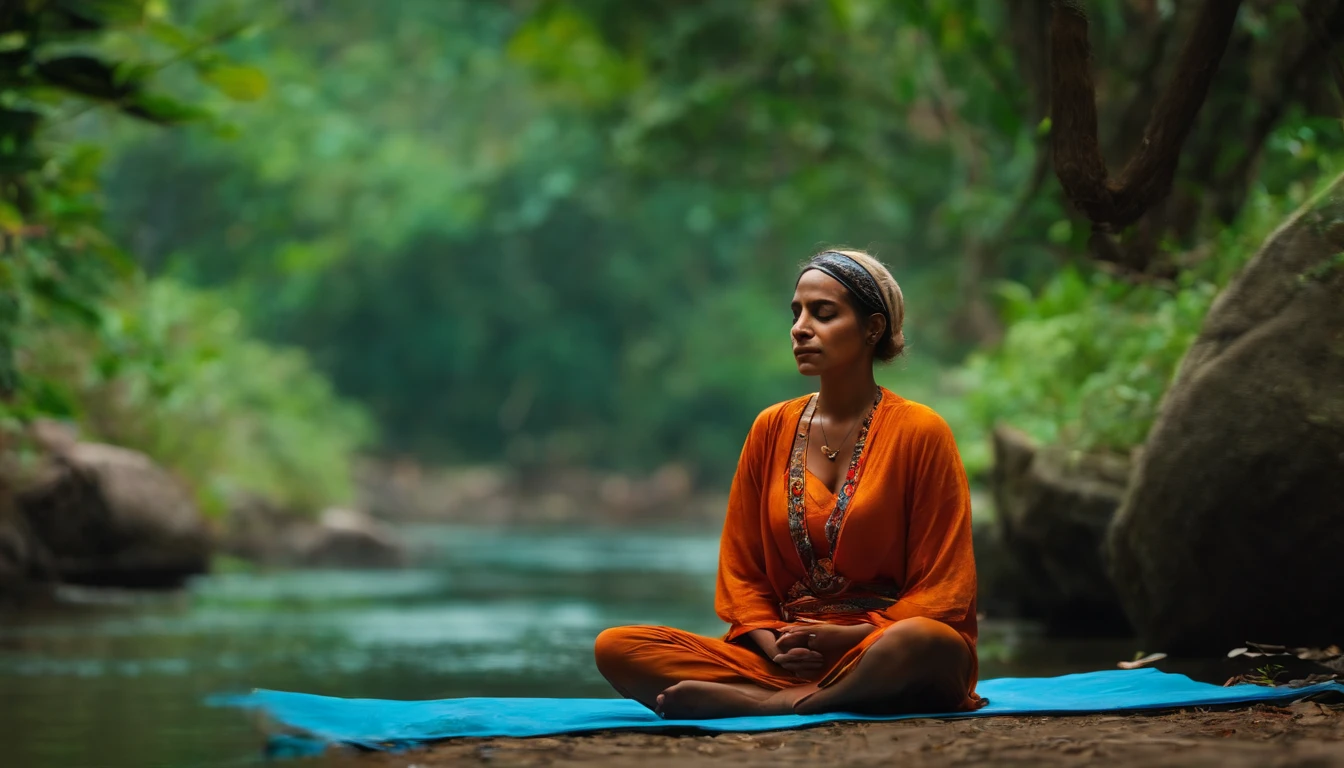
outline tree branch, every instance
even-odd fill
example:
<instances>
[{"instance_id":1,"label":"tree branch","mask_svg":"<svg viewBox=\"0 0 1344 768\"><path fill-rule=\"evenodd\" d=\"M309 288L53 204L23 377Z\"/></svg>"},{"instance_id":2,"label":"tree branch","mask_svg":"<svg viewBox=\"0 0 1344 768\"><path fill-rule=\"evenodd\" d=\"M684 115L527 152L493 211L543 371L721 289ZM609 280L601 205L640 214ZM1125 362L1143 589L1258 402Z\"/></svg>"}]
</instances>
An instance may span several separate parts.
<instances>
[{"instance_id":1,"label":"tree branch","mask_svg":"<svg viewBox=\"0 0 1344 768\"><path fill-rule=\"evenodd\" d=\"M1206 0L1178 60L1171 81L1155 107L1140 145L1116 181L1110 178L1098 139L1098 124L1087 19L1078 0L1055 0L1051 28L1052 142L1055 171L1068 198L1103 232L1128 226L1170 191L1183 144L1205 99L1229 39L1241 0Z\"/></svg>"}]
</instances>

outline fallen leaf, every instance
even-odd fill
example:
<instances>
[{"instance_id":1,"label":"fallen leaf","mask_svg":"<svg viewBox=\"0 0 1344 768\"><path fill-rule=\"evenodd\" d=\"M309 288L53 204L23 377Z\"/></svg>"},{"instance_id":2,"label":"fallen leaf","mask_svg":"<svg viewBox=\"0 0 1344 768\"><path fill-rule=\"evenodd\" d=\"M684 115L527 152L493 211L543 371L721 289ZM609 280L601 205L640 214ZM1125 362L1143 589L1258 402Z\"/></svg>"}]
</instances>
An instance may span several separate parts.
<instances>
[{"instance_id":1,"label":"fallen leaf","mask_svg":"<svg viewBox=\"0 0 1344 768\"><path fill-rule=\"evenodd\" d=\"M1136 669L1161 660L1167 658L1167 654L1163 653L1153 653L1141 658L1130 661L1120 661L1117 666L1122 669Z\"/></svg>"}]
</instances>

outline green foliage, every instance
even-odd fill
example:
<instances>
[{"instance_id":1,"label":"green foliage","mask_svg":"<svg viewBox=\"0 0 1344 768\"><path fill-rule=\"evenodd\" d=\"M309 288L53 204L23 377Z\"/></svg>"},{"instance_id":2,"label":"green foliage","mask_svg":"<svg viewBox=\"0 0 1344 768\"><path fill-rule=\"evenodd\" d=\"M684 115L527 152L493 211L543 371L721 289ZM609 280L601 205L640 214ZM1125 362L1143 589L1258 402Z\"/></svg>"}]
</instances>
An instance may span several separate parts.
<instances>
[{"instance_id":1,"label":"green foliage","mask_svg":"<svg viewBox=\"0 0 1344 768\"><path fill-rule=\"evenodd\" d=\"M20 358L26 382L33 382L11 408L25 414L60 416L80 423L93 438L143 451L187 479L207 513L220 513L231 498L242 492L256 493L292 509L307 510L351 499L350 457L372 434L364 412L336 398L328 382L314 371L302 351L277 348L249 339L240 314L220 299L164 280L124 282L114 289L100 308L96 328L57 322L27 328Z\"/></svg>"},{"instance_id":2,"label":"green foliage","mask_svg":"<svg viewBox=\"0 0 1344 768\"><path fill-rule=\"evenodd\" d=\"M1035 296L1021 285L1007 284L1001 293L1010 322L1002 344L994 352L973 354L966 364L975 415L986 426L1004 420L1047 442L1063 442L1075 448L1123 451L1142 442L1177 364L1195 336L1216 288L1208 282L1195 282L1183 290L1147 285L1135 285L1102 272L1067 267Z\"/></svg>"},{"instance_id":3,"label":"green foliage","mask_svg":"<svg viewBox=\"0 0 1344 768\"><path fill-rule=\"evenodd\" d=\"M971 355L961 373L978 430L988 430L994 423L1005 422L1025 430L1041 441L1059 443L1076 450L1125 452L1145 441L1160 402L1219 289L1227 283L1292 211L1312 198L1344 164L1343 143L1338 125L1310 149L1310 167L1300 167L1281 190L1267 185L1285 178L1282 165L1295 163L1304 152L1283 139L1300 133L1303 125L1290 123L1278 132L1271 146L1292 153L1270 152L1264 178L1234 225L1214 232L1206 245L1188 255L1186 268L1176 283L1135 283L1093 268L1066 267L1035 293L1019 283L1004 283L999 290L1008 331L998 347ZM1301 179L1303 174L1317 179L1313 187Z\"/></svg>"},{"instance_id":4,"label":"green foliage","mask_svg":"<svg viewBox=\"0 0 1344 768\"><path fill-rule=\"evenodd\" d=\"M1287 670L1283 665L1277 664L1267 664L1263 666L1255 668L1253 672L1242 675L1246 682L1256 685L1268 687L1274 687L1278 685L1278 680Z\"/></svg>"},{"instance_id":5,"label":"green foliage","mask_svg":"<svg viewBox=\"0 0 1344 768\"><path fill-rule=\"evenodd\" d=\"M795 266L823 244L872 247L896 269L910 301L908 335L917 356L952 358L945 320L965 230L988 234L1012 206L1011 193L1031 172L1037 123L1018 120L1010 66L993 26L1002 16L990 2L977 15L953 2L886 13L857 2L766 7L744 2L697 6L543 3L525 13L497 4L433 0L399 3L396 13L355 0L337 0L303 10L256 3L264 28L226 49L235 61L265 69L276 86L264 99L229 111L241 138L227 143L203 129L155 136L124 132L115 148L107 181L115 233L152 273L228 289L260 334L306 348L345 394L368 404L380 424L386 448L441 460L595 464L637 470L671 459L686 462L708 479L727 480L752 417L764 406L815 385L799 379L788 352L788 304ZM955 137L944 136L925 88L948 79L964 82L975 98L943 93L966 111ZM1041 244L1023 238L1003 249L1006 265L1043 264ZM1053 196L1042 196L1020 223L1042 228L1062 215ZM957 150L970 142L979 148L970 166ZM964 43L940 53L942 38Z\"/></svg>"},{"instance_id":6,"label":"green foliage","mask_svg":"<svg viewBox=\"0 0 1344 768\"><path fill-rule=\"evenodd\" d=\"M161 122L174 122L195 113L191 108L153 91L149 81L154 69L139 62L113 60L98 46L111 31L135 26L145 18L147 4L133 0L109 0L100 3L49 0L16 4L0 17L0 224L5 232L2 282L6 291L5 309L0 315L0 392L12 393L19 384L15 358L16 338L27 321L57 312L87 322L98 315L93 307L103 284L124 263L99 232L96 170L99 153L91 147L69 146L53 140L53 127L93 105L106 105L123 114Z\"/></svg>"},{"instance_id":7,"label":"green foliage","mask_svg":"<svg viewBox=\"0 0 1344 768\"><path fill-rule=\"evenodd\" d=\"M954 426L973 472L989 462L982 433L992 419L1016 420L1045 438L1122 451L1139 439L1206 305L1241 257L1209 258L1180 284L1135 286L1081 267L1054 273L1085 251L1090 228L1067 211L1038 158L1050 131L1024 49L1021 10L990 0L889 4L860 1L725 0L712 3L551 0L506 4L451 0L272 2L241 0L230 15L219 2L182 4L190 25L226 30L247 26L212 59L196 56L199 40L152 28L170 56L190 55L202 82L178 83L191 100L228 114L230 142L216 124L164 135L124 130L108 143L111 234L152 274L222 291L265 339L306 349L343 394L366 404L380 425L383 449L443 461L589 464L635 470L673 459L725 481L751 418L763 406L814 385L798 379L787 354L787 304L795 265L820 246L844 243L872 249L891 264L906 293L912 359L882 373L884 384L938 409ZM1156 67L1127 38L1133 3L1095 2L1093 34L1109 127L1125 129L1148 108L1127 98ZM1292 97L1268 146L1257 205L1274 208L1340 144L1338 125L1304 114ZM949 373L971 342L952 323L989 278L1007 278L1005 346ZM1197 224L1160 247L1174 253L1207 238L1217 254L1249 252L1215 223L1241 204L1206 202L1179 173L1176 184ZM1251 127L1262 118L1237 82L1224 80L1203 120ZM1227 141L1200 148L1184 167L1235 168L1245 149ZM1241 22L1276 37L1298 20L1267 19L1251 8ZM1159 27L1175 14L1165 6L1153 15Z\"/></svg>"},{"instance_id":8,"label":"green foliage","mask_svg":"<svg viewBox=\"0 0 1344 768\"><path fill-rule=\"evenodd\" d=\"M349 463L354 450L372 434L363 412L337 398L301 352L270 347L248 337L239 314L220 299L164 280L143 281L134 263L102 233L101 147L77 139L104 112L162 124L198 120L211 114L196 103L167 94L168 67L183 62L204 82L233 99L258 99L267 93L268 78L255 68L230 63L214 46L245 28L223 17L199 29L174 26L162 3L133 0L35 0L7 9L0 16L0 223L4 259L0 259L0 428L11 433L33 418L50 416L78 422L88 436L143 450L190 482L207 512L219 512L236 492L258 493L300 510L350 497Z\"/></svg>"}]
</instances>

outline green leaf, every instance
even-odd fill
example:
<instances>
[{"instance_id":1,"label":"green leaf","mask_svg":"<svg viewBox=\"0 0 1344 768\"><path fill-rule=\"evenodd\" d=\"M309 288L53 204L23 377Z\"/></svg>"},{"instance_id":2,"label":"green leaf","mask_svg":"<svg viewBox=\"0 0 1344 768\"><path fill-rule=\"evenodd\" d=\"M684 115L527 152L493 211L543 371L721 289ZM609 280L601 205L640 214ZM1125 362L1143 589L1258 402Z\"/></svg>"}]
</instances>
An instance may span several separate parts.
<instances>
[{"instance_id":1,"label":"green leaf","mask_svg":"<svg viewBox=\"0 0 1344 768\"><path fill-rule=\"evenodd\" d=\"M222 140L231 141L240 138L243 134L242 128L237 123L220 118L210 121L209 127L213 135Z\"/></svg>"},{"instance_id":2,"label":"green leaf","mask_svg":"<svg viewBox=\"0 0 1344 768\"><path fill-rule=\"evenodd\" d=\"M180 52L188 51L196 45L189 35L177 26L160 21L151 21L147 26L149 33L158 41Z\"/></svg>"},{"instance_id":3,"label":"green leaf","mask_svg":"<svg viewBox=\"0 0 1344 768\"><path fill-rule=\"evenodd\" d=\"M142 87L145 83L157 70L157 66L136 62L119 62L114 67L114 82L119 86L134 89Z\"/></svg>"},{"instance_id":4,"label":"green leaf","mask_svg":"<svg viewBox=\"0 0 1344 768\"><path fill-rule=\"evenodd\" d=\"M10 234L16 234L20 232L24 225L24 219L18 210L8 203L0 201L0 229Z\"/></svg>"},{"instance_id":5,"label":"green leaf","mask_svg":"<svg viewBox=\"0 0 1344 768\"><path fill-rule=\"evenodd\" d=\"M210 116L208 111L159 94L141 93L129 104L122 108L129 114L155 123L168 124L188 122Z\"/></svg>"},{"instance_id":6,"label":"green leaf","mask_svg":"<svg viewBox=\"0 0 1344 768\"><path fill-rule=\"evenodd\" d=\"M205 80L213 85L220 91L234 100L243 101L255 101L264 97L269 89L269 82L264 72L254 67L235 65L224 65L210 68L202 73Z\"/></svg>"},{"instance_id":7,"label":"green leaf","mask_svg":"<svg viewBox=\"0 0 1344 768\"><path fill-rule=\"evenodd\" d=\"M1073 233L1072 223L1066 219L1062 219L1053 223L1048 229L1047 236L1052 243L1061 244L1067 243L1071 240Z\"/></svg>"},{"instance_id":8,"label":"green leaf","mask_svg":"<svg viewBox=\"0 0 1344 768\"><path fill-rule=\"evenodd\" d=\"M28 38L25 32L21 31L13 31L0 36L0 52L6 52L20 50L24 49L28 44Z\"/></svg>"}]
</instances>

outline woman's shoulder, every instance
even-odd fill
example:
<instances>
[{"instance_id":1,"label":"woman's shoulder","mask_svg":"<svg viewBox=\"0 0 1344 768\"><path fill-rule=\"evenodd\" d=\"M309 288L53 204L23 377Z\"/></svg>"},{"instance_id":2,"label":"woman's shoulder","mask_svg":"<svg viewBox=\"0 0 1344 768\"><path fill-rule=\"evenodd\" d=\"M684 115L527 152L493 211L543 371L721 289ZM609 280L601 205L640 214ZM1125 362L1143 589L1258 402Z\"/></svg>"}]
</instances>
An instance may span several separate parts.
<instances>
[{"instance_id":1,"label":"woman's shoulder","mask_svg":"<svg viewBox=\"0 0 1344 768\"><path fill-rule=\"evenodd\" d=\"M769 406L761 411L756 417L751 428L751 434L755 436L774 433L781 428L790 417L796 420L813 394L804 395L779 402Z\"/></svg>"},{"instance_id":2,"label":"woman's shoulder","mask_svg":"<svg viewBox=\"0 0 1344 768\"><path fill-rule=\"evenodd\" d=\"M931 438L953 438L952 431L945 419L930 406L902 397L888 390L888 393L893 399L889 412L900 426L902 432L914 437Z\"/></svg>"}]
</instances>

